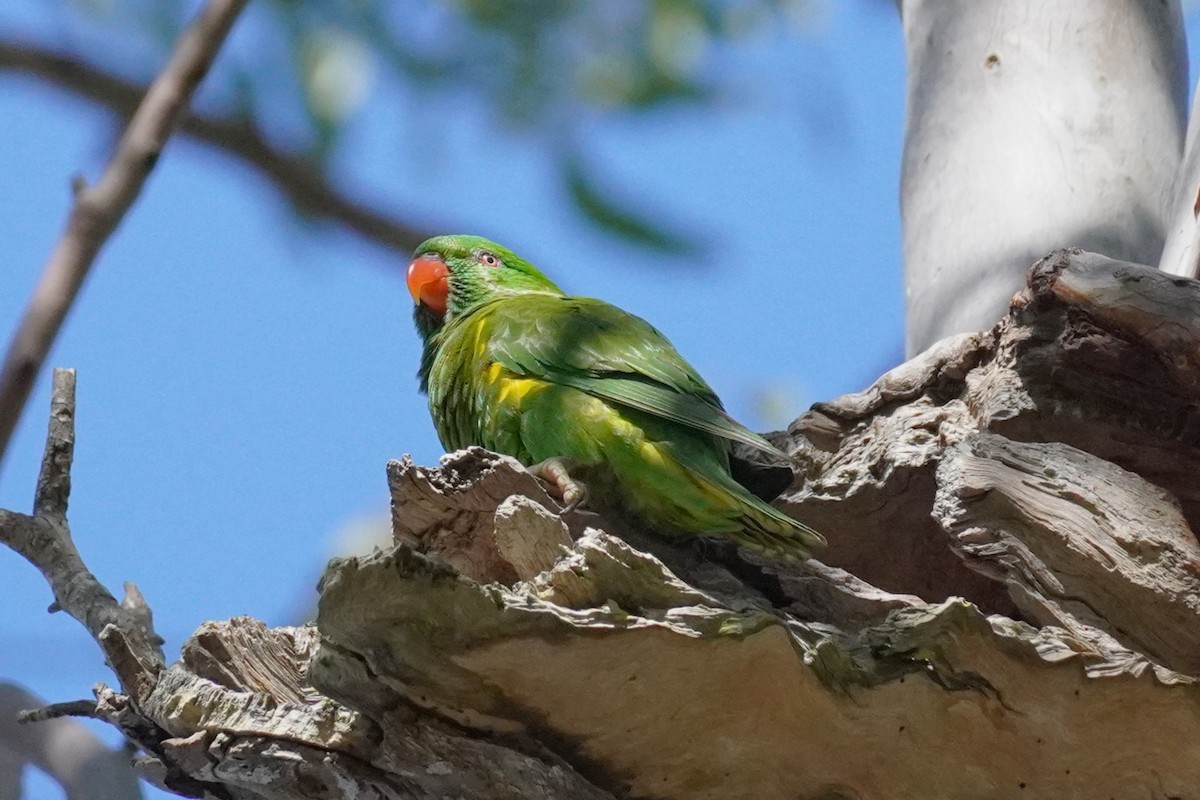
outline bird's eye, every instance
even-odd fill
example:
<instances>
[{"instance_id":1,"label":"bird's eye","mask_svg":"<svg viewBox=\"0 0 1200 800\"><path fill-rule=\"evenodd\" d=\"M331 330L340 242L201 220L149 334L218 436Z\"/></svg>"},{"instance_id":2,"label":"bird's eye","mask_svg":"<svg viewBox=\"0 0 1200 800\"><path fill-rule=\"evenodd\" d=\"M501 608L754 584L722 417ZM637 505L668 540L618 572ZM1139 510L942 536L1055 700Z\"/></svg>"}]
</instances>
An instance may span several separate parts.
<instances>
[{"instance_id":1,"label":"bird's eye","mask_svg":"<svg viewBox=\"0 0 1200 800\"><path fill-rule=\"evenodd\" d=\"M498 267L500 263L499 259L494 255L487 252L482 252L479 257L480 261L485 265L491 267Z\"/></svg>"}]
</instances>

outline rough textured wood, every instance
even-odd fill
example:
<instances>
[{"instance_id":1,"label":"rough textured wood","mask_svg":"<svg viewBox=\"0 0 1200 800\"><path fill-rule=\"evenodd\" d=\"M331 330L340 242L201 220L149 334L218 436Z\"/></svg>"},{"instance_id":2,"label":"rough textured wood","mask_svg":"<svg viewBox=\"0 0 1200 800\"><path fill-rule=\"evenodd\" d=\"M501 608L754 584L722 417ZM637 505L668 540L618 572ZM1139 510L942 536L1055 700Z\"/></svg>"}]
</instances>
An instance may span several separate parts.
<instances>
[{"instance_id":1,"label":"rough textured wood","mask_svg":"<svg viewBox=\"0 0 1200 800\"><path fill-rule=\"evenodd\" d=\"M1200 773L1177 765L1200 754L1187 731L1200 731L1200 704L1190 678L1157 666L1113 639L987 616L961 600L928 605L911 596L893 596L820 563L771 569L783 587L820 583L825 590L788 614L772 613L753 602L732 609L672 574L660 561L598 531L578 539L567 558L526 586L481 585L408 549L338 562L327 573L321 608L322 651L314 663L314 682L333 693L355 684L344 675L364 664L372 678L339 698L373 716L402 697L483 732L530 736L550 744L602 785L619 794L643 797L744 797L849 796L929 797L930 773L940 776L937 796L963 796L985 785L1002 794L1025 783L1033 796L1073 796L1089 791L1113 756L1113 731L1103 724L1118 697L1160 718L1122 729L1148 748L1142 762L1103 785L1119 795L1148 791L1163 774L1171 775L1167 791L1183 791ZM857 598L856 624L846 624L846 595ZM987 764L983 772L961 769L964 763Z\"/></svg>"},{"instance_id":2,"label":"rough textured wood","mask_svg":"<svg viewBox=\"0 0 1200 800\"><path fill-rule=\"evenodd\" d=\"M312 627L270 629L262 623L247 617L240 617L228 622L209 622L202 625L183 646L182 662L193 674L234 690L266 693L276 698L298 704L312 700L315 694L306 684L307 665L316 647L317 633Z\"/></svg>"},{"instance_id":3,"label":"rough textured wood","mask_svg":"<svg viewBox=\"0 0 1200 800\"><path fill-rule=\"evenodd\" d=\"M496 510L492 535L499 556L512 567L518 578L527 581L552 568L569 548L572 542L567 525L555 514L536 502L522 495L513 495L503 500Z\"/></svg>"},{"instance_id":4,"label":"rough textured wood","mask_svg":"<svg viewBox=\"0 0 1200 800\"><path fill-rule=\"evenodd\" d=\"M1198 447L1187 410L1200 407L1187 336L1200 312L1195 286L1076 251L1056 253L1035 266L1011 312L993 331L949 339L865 390L815 407L778 440L796 457L801 477L781 504L828 535L830 548L805 564L775 563L720 542L661 539L626 522L559 510L540 482L511 459L474 448L446 456L439 467L389 463L396 547L369 556L334 560L324 574L317 625L273 630L247 618L201 625L177 663L139 682L137 623L98 631L125 691L98 687L95 715L117 726L144 751L137 765L148 778L182 793L233 798L715 798L1194 797L1200 782L1200 547L1196 540ZM0 525L23 529L24 519L0 515Z\"/></svg>"},{"instance_id":5,"label":"rough textured wood","mask_svg":"<svg viewBox=\"0 0 1200 800\"><path fill-rule=\"evenodd\" d=\"M945 548L945 530L928 512L939 489L937 467L947 450L984 431L1022 442L1062 442L1134 473L1168 492L1179 503L1187 529L1195 530L1200 519L1200 428L1194 420L1200 396L1178 356L1184 334L1200 312L1200 297L1195 282L1163 276L1155 270L1076 251L1058 251L1030 270L1029 287L1015 299L1011 313L987 335L956 337L884 377L865 392L818 406L791 425L792 450L809 462L807 483L785 497L785 506L826 533L831 545L821 558L887 590L917 594L928 601L955 594L969 598L985 610L1020 616L1004 584L975 572Z\"/></svg>"},{"instance_id":6,"label":"rough textured wood","mask_svg":"<svg viewBox=\"0 0 1200 800\"><path fill-rule=\"evenodd\" d=\"M1023 441L1059 441L1106 459L1168 490L1179 500L1192 531L1200 530L1200 456L1200 398L1193 372L1179 354L1187 350L1182 332L1194 328L1200 304L1197 281L1164 276L1156 270L1077 251L1062 251L1045 258L1030 271L1030 286L1019 298L1012 314L993 332L998 355L973 377L964 398L978 416L982 426L1011 439Z\"/></svg>"},{"instance_id":7,"label":"rough textured wood","mask_svg":"<svg viewBox=\"0 0 1200 800\"><path fill-rule=\"evenodd\" d=\"M1036 623L1062 625L1081 635L1086 628L1098 629L1165 665L1190 674L1200 674L1200 547L1173 499L1167 492L1104 460L1060 443L1032 444L1013 442L995 435L980 434L948 450L937 472L939 488L933 514L956 539L953 546L970 566L1003 582L1021 612Z\"/></svg>"}]
</instances>

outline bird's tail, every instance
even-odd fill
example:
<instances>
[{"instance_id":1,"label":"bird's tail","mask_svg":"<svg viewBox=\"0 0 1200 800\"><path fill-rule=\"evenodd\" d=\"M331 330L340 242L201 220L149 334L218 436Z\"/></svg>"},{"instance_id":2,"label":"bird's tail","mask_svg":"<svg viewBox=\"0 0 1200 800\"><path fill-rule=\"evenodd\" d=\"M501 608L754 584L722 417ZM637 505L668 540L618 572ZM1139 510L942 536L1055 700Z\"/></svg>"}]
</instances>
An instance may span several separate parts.
<instances>
[{"instance_id":1,"label":"bird's tail","mask_svg":"<svg viewBox=\"0 0 1200 800\"><path fill-rule=\"evenodd\" d=\"M634 475L649 462L658 473L658 481L627 480L622 482L622 490L636 513L665 530L723 537L772 558L794 561L806 559L811 550L825 545L825 540L819 533L761 500L736 481L712 449L658 442L644 444L636 452L637 459L617 474Z\"/></svg>"},{"instance_id":2,"label":"bird's tail","mask_svg":"<svg viewBox=\"0 0 1200 800\"><path fill-rule=\"evenodd\" d=\"M740 498L744 507L740 521L742 525L741 530L729 533L729 537L744 546L768 556L789 560L802 560L810 555L812 551L826 546L826 540L818 531L747 493Z\"/></svg>"},{"instance_id":3,"label":"bird's tail","mask_svg":"<svg viewBox=\"0 0 1200 800\"><path fill-rule=\"evenodd\" d=\"M723 523L718 528L700 532L718 533L741 545L770 557L793 561L803 560L809 556L812 550L826 546L826 539L814 529L780 511L752 494L726 474L716 476L692 470L693 477L703 484L714 510L719 509Z\"/></svg>"}]
</instances>

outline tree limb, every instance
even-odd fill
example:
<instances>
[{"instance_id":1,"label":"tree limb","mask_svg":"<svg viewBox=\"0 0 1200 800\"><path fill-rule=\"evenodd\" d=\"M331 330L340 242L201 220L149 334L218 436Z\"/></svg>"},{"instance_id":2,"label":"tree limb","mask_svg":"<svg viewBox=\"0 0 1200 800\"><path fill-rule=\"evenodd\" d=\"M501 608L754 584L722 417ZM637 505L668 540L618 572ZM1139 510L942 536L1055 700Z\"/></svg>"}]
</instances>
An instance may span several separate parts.
<instances>
[{"instance_id":1,"label":"tree limb","mask_svg":"<svg viewBox=\"0 0 1200 800\"><path fill-rule=\"evenodd\" d=\"M41 722L68 717L98 718L95 700L77 700L49 704L20 710L17 715L17 722L24 724Z\"/></svg>"},{"instance_id":2,"label":"tree limb","mask_svg":"<svg viewBox=\"0 0 1200 800\"><path fill-rule=\"evenodd\" d=\"M45 705L43 699L16 685L0 682L0 800L21 800L20 779L26 765L40 769L60 784L72 800L141 800L137 777L131 767L127 747L110 748L77 720L63 718L63 714L96 717L96 701L55 704L38 709L33 718L24 710ZM11 772L6 786L3 774L7 765ZM20 724L37 718L35 725Z\"/></svg>"},{"instance_id":3,"label":"tree limb","mask_svg":"<svg viewBox=\"0 0 1200 800\"><path fill-rule=\"evenodd\" d=\"M178 42L166 66L150 86L131 119L99 181L92 187L77 186L74 203L65 229L50 256L0 368L0 454L2 458L40 368L96 256L134 202L191 97L208 70L246 0L209 0Z\"/></svg>"},{"instance_id":4,"label":"tree limb","mask_svg":"<svg viewBox=\"0 0 1200 800\"><path fill-rule=\"evenodd\" d=\"M318 165L302 153L291 152L270 142L263 131L250 120L218 116L191 110L179 122L180 133L239 160L266 178L301 212L333 221L382 247L406 254L431 235L430 229L404 223L385 211L354 198L334 187ZM0 40L0 69L29 75L100 105L121 118L128 117L136 107L145 87L108 72L100 67L37 45Z\"/></svg>"},{"instance_id":5,"label":"tree limb","mask_svg":"<svg viewBox=\"0 0 1200 800\"><path fill-rule=\"evenodd\" d=\"M180 661L147 676L114 643L136 652L141 613L95 630L95 612L83 613L127 691L98 687L95 713L147 751L139 763L147 777L179 793L251 800L318 797L531 799L885 797L966 797L983 784L1002 797L1187 796L1200 780L1200 573L1197 407L1200 388L1186 355L1200 308L1199 284L1076 251L1061 251L1036 264L1007 317L989 333L955 338L856 395L813 408L780 439L806 468L806 481L781 497L782 507L828 534L822 561L782 565L707 541L661 538L591 513L560 513L542 485L513 459L471 447L428 469L406 459L388 465L396 548L332 562L324 573L317 625L273 629L248 618L206 623L185 643ZM67 570L75 585L95 582L69 545L64 520L3 513L0 532L29 524L59 549L37 556L53 586ZM69 462L72 410L67 373L58 373L43 482L60 482ZM120 609L102 589L88 600L110 616ZM59 603L78 614L78 597Z\"/></svg>"},{"instance_id":6,"label":"tree limb","mask_svg":"<svg viewBox=\"0 0 1200 800\"><path fill-rule=\"evenodd\" d=\"M136 698L145 695L164 663L161 640L149 625L149 613L138 610L136 599L121 605L86 567L72 539L66 515L74 437L75 375L72 370L56 369L54 375L51 406L52 411L42 468L36 491L35 513L31 515L0 509L0 541L24 557L41 571L55 595L55 609L61 609L83 624L104 649L108 661L126 690ZM134 588L129 593L131 598L141 598L140 592Z\"/></svg>"},{"instance_id":7,"label":"tree limb","mask_svg":"<svg viewBox=\"0 0 1200 800\"><path fill-rule=\"evenodd\" d=\"M122 687L121 694L99 684L91 711L81 703L58 704L28 716L30 721L70 714L94 716L115 726L147 753L136 762L143 776L168 789L188 796L254 800L303 797L366 797L433 800L447 796L481 800L612 800L559 757L529 741L518 747L481 738L407 704L392 704L382 731L380 721L351 709L314 690L307 675L319 641L313 627L272 629L246 618L204 625L184 646L183 661L164 668L159 639L149 627L150 611L138 591L128 583L126 602L119 604L86 567L72 541L65 516L74 430L74 372L56 369L46 455L37 493L47 514L33 516L0 509L0 540L38 567L55 593L57 606L79 620L101 646ZM13 774L0 756L0 780Z\"/></svg>"}]
</instances>

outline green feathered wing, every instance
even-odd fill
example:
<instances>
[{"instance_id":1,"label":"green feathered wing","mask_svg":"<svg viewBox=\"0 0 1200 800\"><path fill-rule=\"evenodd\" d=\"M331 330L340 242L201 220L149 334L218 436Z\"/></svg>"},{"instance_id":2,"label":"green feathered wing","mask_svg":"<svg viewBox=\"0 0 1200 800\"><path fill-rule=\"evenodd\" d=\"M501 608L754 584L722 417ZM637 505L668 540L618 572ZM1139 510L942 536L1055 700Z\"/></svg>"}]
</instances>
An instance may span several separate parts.
<instances>
[{"instance_id":1,"label":"green feathered wing","mask_svg":"<svg viewBox=\"0 0 1200 800\"><path fill-rule=\"evenodd\" d=\"M727 416L714 392L658 331L641 319L601 301L546 292L503 296L483 302L430 337L423 371L435 424L444 445L453 449L475 444L513 455L528 465L553 457L569 458L598 501L631 508L656 526L670 530L722 535L759 550L786 557L801 556L824 541L816 532L753 496L729 476L729 443L738 442L778 455L772 444Z\"/></svg>"}]
</instances>

